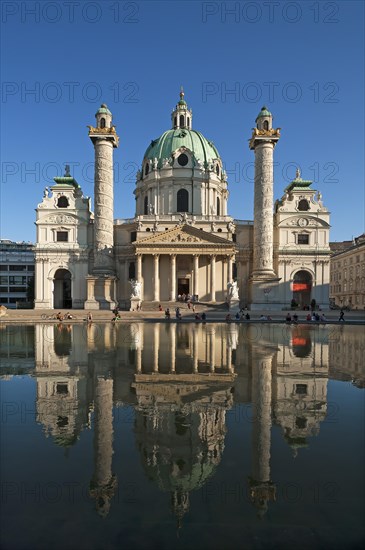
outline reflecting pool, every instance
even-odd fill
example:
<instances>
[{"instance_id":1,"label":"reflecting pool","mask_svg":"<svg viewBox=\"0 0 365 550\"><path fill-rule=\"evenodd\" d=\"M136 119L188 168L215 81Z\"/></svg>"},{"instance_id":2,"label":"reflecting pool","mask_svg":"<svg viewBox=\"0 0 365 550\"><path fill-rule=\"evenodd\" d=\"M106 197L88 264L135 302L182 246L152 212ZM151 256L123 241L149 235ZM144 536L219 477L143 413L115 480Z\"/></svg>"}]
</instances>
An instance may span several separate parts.
<instances>
[{"instance_id":1,"label":"reflecting pool","mask_svg":"<svg viewBox=\"0 0 365 550\"><path fill-rule=\"evenodd\" d=\"M191 324L147 323L74 325L0 325L1 361L1 548L12 549L73 549L156 548L160 549L317 548L361 548L364 542L364 364L365 346L363 326L288 326L269 324Z\"/></svg>"}]
</instances>

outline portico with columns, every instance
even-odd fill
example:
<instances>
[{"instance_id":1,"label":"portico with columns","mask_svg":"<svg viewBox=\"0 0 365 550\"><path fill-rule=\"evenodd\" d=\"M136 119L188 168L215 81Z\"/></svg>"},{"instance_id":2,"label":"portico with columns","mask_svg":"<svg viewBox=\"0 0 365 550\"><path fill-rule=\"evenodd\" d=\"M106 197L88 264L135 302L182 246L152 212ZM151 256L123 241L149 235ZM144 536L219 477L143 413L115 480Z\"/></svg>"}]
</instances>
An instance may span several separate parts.
<instances>
[{"instance_id":1,"label":"portico with columns","mask_svg":"<svg viewBox=\"0 0 365 550\"><path fill-rule=\"evenodd\" d=\"M233 265L235 258L235 247L233 242L218 236L210 234L187 225L185 225L139 240L135 241L136 267L136 280L141 283L142 291L141 300L158 301L176 301L178 294L197 296L200 301L207 301L211 302L224 301L228 282L232 280Z\"/></svg>"}]
</instances>

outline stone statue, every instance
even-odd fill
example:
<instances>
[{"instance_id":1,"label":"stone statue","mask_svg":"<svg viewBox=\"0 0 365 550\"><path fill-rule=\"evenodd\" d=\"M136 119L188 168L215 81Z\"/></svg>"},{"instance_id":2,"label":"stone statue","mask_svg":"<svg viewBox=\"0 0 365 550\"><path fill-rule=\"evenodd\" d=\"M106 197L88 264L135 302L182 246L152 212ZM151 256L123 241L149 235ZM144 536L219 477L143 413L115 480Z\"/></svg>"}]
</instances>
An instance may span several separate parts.
<instances>
[{"instance_id":1,"label":"stone statue","mask_svg":"<svg viewBox=\"0 0 365 550\"><path fill-rule=\"evenodd\" d=\"M154 207L150 202L149 207L149 213L150 215L154 214Z\"/></svg>"},{"instance_id":2,"label":"stone statue","mask_svg":"<svg viewBox=\"0 0 365 550\"><path fill-rule=\"evenodd\" d=\"M141 284L139 281L132 279L130 282L132 288L132 292L130 298L141 298Z\"/></svg>"},{"instance_id":3,"label":"stone statue","mask_svg":"<svg viewBox=\"0 0 365 550\"><path fill-rule=\"evenodd\" d=\"M138 170L136 174L136 181L139 181L141 178L141 170Z\"/></svg>"},{"instance_id":4,"label":"stone statue","mask_svg":"<svg viewBox=\"0 0 365 550\"><path fill-rule=\"evenodd\" d=\"M155 157L153 160L153 170L156 170L158 166L158 159Z\"/></svg>"},{"instance_id":5,"label":"stone statue","mask_svg":"<svg viewBox=\"0 0 365 550\"><path fill-rule=\"evenodd\" d=\"M197 168L200 170L204 170L204 165L202 161L200 160L202 159L198 159L197 162Z\"/></svg>"},{"instance_id":6,"label":"stone statue","mask_svg":"<svg viewBox=\"0 0 365 550\"><path fill-rule=\"evenodd\" d=\"M49 188L47 187L45 187L43 195L44 198L48 198L49 196Z\"/></svg>"},{"instance_id":7,"label":"stone statue","mask_svg":"<svg viewBox=\"0 0 365 550\"><path fill-rule=\"evenodd\" d=\"M233 282L228 282L227 287L227 291L229 303L232 300L239 300L239 296L237 282L235 281L231 281Z\"/></svg>"}]
</instances>

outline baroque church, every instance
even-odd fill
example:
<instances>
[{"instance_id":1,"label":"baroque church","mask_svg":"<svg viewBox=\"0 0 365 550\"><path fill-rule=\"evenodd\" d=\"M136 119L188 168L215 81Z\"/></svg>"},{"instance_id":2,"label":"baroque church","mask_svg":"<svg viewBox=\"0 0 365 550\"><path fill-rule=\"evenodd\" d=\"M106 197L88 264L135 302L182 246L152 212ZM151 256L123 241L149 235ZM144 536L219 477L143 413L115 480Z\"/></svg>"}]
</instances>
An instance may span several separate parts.
<instances>
[{"instance_id":1,"label":"baroque church","mask_svg":"<svg viewBox=\"0 0 365 550\"><path fill-rule=\"evenodd\" d=\"M325 309L329 303L329 211L323 206L321 193L311 188L312 181L303 180L298 169L295 178L285 189L282 198L274 202L273 153L281 136L279 128L272 128L273 116L265 106L259 113L248 144L255 157L254 202L254 221L244 221L232 218L228 213L228 183L223 161L214 144L193 128L193 114L180 91L180 98L171 116L171 128L149 144L137 173L135 189L136 211L133 219L114 219L113 204L113 153L120 143L110 112L105 103L97 110L95 126L89 126L89 134L95 153L94 208L66 167L65 176L54 178L55 184L45 189L43 198L36 210L37 234L35 252L35 308L113 309L117 305L131 310L143 302L175 302L179 295L190 295L200 303L218 303L227 301L227 289L234 284L241 305L253 310L287 308L294 302L303 308L314 300Z\"/></svg>"}]
</instances>

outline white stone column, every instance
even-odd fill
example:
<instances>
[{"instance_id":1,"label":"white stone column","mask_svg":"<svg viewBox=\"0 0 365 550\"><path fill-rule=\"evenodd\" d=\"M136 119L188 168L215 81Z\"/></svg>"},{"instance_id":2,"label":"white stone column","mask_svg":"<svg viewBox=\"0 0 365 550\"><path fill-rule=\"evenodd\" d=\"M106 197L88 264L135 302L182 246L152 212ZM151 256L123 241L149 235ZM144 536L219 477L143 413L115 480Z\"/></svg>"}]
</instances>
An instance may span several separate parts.
<instances>
[{"instance_id":1,"label":"white stone column","mask_svg":"<svg viewBox=\"0 0 365 550\"><path fill-rule=\"evenodd\" d=\"M94 210L95 214L94 223L94 270L100 273L109 273L114 271L113 252L113 157L113 142L105 138L100 137L94 140L95 156L94 203Z\"/></svg>"},{"instance_id":2,"label":"white stone column","mask_svg":"<svg viewBox=\"0 0 365 550\"><path fill-rule=\"evenodd\" d=\"M159 270L159 254L155 254L153 255L154 259L154 301L159 301L160 299L160 291Z\"/></svg>"},{"instance_id":3,"label":"white stone column","mask_svg":"<svg viewBox=\"0 0 365 550\"><path fill-rule=\"evenodd\" d=\"M231 282L233 279L233 258L234 257L230 256L228 258L228 282Z\"/></svg>"},{"instance_id":4,"label":"white stone column","mask_svg":"<svg viewBox=\"0 0 365 550\"><path fill-rule=\"evenodd\" d=\"M193 294L200 296L199 295L199 255L195 254L193 257Z\"/></svg>"},{"instance_id":5,"label":"white stone column","mask_svg":"<svg viewBox=\"0 0 365 550\"><path fill-rule=\"evenodd\" d=\"M216 257L215 255L211 255L210 260L210 289L210 297L212 302L216 302L216 278L215 267Z\"/></svg>"},{"instance_id":6,"label":"white stone column","mask_svg":"<svg viewBox=\"0 0 365 550\"><path fill-rule=\"evenodd\" d=\"M136 274L136 278L138 282L142 283L142 256L141 254L137 254L137 265Z\"/></svg>"},{"instance_id":7,"label":"white stone column","mask_svg":"<svg viewBox=\"0 0 365 550\"><path fill-rule=\"evenodd\" d=\"M170 258L170 301L176 301L176 255L171 253Z\"/></svg>"},{"instance_id":8,"label":"white stone column","mask_svg":"<svg viewBox=\"0 0 365 550\"><path fill-rule=\"evenodd\" d=\"M254 232L253 265L253 278L272 278L276 276L273 267L273 158L274 142L270 141L260 142L255 147L255 172L254 195Z\"/></svg>"}]
</instances>

